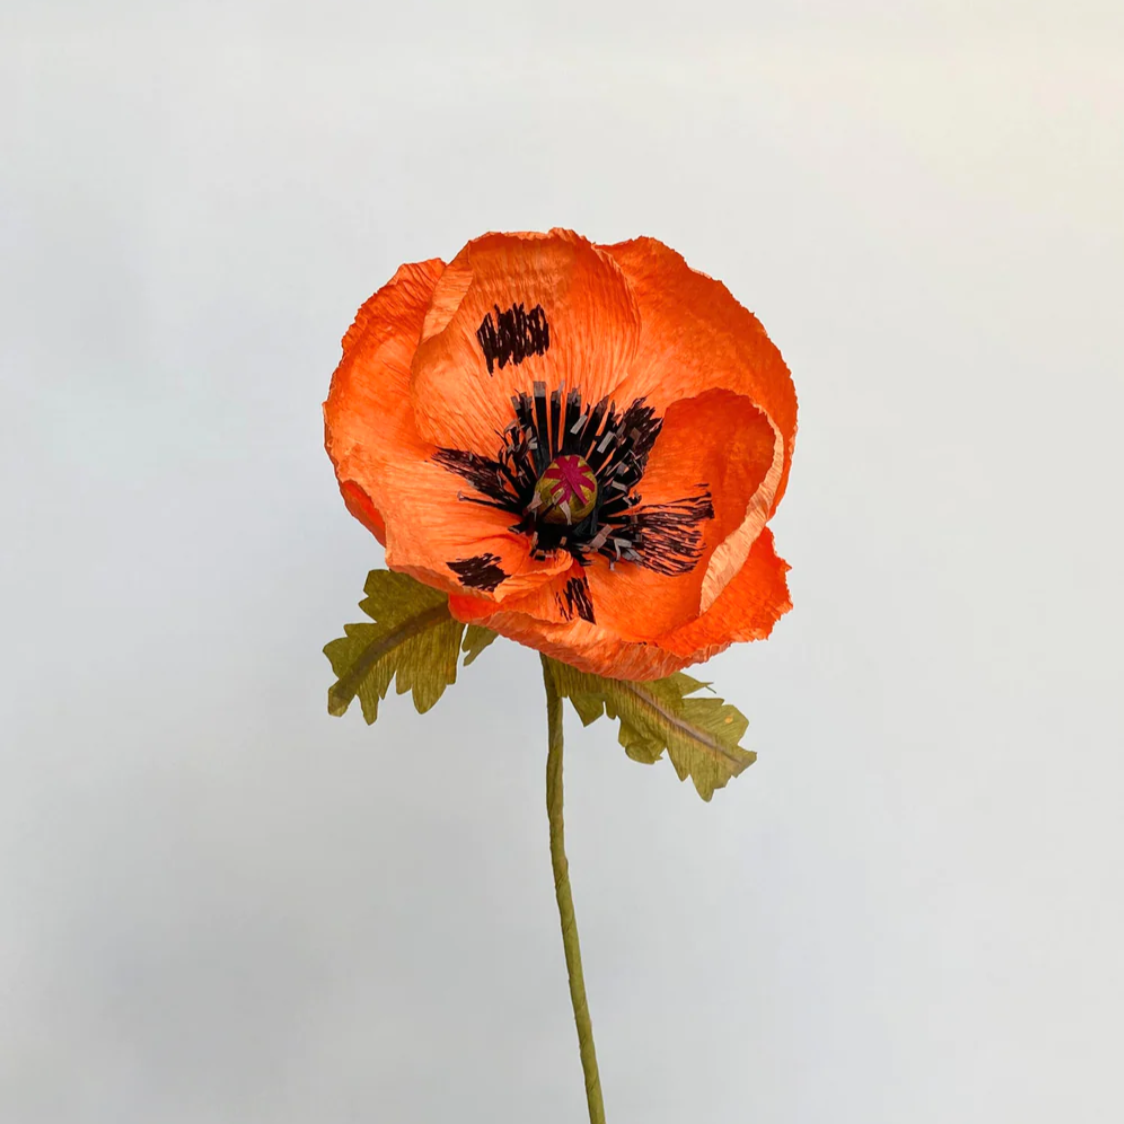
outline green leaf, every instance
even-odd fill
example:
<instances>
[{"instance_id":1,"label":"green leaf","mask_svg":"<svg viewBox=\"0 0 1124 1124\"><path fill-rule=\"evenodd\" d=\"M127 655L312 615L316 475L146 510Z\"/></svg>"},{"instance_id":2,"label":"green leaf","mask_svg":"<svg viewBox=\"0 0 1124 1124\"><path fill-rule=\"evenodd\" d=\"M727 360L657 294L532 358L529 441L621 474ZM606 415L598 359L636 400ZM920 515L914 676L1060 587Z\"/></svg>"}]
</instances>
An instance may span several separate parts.
<instances>
[{"instance_id":1,"label":"green leaf","mask_svg":"<svg viewBox=\"0 0 1124 1124\"><path fill-rule=\"evenodd\" d=\"M482 651L497 639L498 634L482 626L470 624L467 629L463 644L463 650L466 654L464 661L465 666L472 664Z\"/></svg>"},{"instance_id":2,"label":"green leaf","mask_svg":"<svg viewBox=\"0 0 1124 1124\"><path fill-rule=\"evenodd\" d=\"M437 702L447 686L455 682L464 624L451 617L446 596L405 574L378 569L369 573L360 607L375 623L345 624L345 636L329 642L324 649L338 680L328 691L328 710L334 716L342 715L357 695L367 724L376 722L379 702L384 699L393 679L399 694L412 691L415 708L422 714Z\"/></svg>"},{"instance_id":3,"label":"green leaf","mask_svg":"<svg viewBox=\"0 0 1124 1124\"><path fill-rule=\"evenodd\" d=\"M643 682L611 679L581 672L571 666L551 659L547 661L559 693L569 699L586 727L603 715L621 721L618 740L632 759L649 764L659 760L665 749L681 781L690 776L700 796L709 802L715 790L739 774L755 760L757 754L738 745L748 726L748 720L732 705L717 697L687 697L710 685L680 672L663 679Z\"/></svg>"}]
</instances>

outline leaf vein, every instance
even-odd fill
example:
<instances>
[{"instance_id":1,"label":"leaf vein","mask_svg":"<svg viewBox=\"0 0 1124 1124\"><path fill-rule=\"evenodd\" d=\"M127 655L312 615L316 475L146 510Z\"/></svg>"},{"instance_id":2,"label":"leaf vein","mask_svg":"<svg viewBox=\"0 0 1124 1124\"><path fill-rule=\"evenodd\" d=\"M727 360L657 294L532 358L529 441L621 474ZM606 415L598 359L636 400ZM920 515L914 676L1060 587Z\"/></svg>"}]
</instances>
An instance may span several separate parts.
<instances>
[{"instance_id":1,"label":"leaf vein","mask_svg":"<svg viewBox=\"0 0 1124 1124\"><path fill-rule=\"evenodd\" d=\"M639 682L621 680L621 685L636 697L670 726L692 740L738 765L743 765L743 759L723 746L718 740L701 728L691 723L662 705L656 697L643 689Z\"/></svg>"},{"instance_id":2,"label":"leaf vein","mask_svg":"<svg viewBox=\"0 0 1124 1124\"><path fill-rule=\"evenodd\" d=\"M442 602L405 621L390 633L373 641L362 653L351 667L329 690L329 712L335 716L342 715L356 695L363 681L381 658L409 640L437 624L451 618L447 602Z\"/></svg>"}]
</instances>

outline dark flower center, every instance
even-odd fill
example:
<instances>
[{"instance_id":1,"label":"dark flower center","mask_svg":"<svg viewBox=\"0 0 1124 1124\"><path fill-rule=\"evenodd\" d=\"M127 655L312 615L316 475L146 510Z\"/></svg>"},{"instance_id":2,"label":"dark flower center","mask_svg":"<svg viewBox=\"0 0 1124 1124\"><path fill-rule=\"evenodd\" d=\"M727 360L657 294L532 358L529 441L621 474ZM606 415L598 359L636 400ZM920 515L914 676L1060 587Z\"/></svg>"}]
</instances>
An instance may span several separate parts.
<instances>
[{"instance_id":1,"label":"dark flower center","mask_svg":"<svg viewBox=\"0 0 1124 1124\"><path fill-rule=\"evenodd\" d=\"M531 556L542 561L564 549L584 568L599 554L613 567L624 561L670 576L689 573L704 554L701 524L715 515L708 485L696 484L697 493L667 502L647 503L638 489L663 423L642 397L620 412L607 396L594 405L584 403L579 390L547 392L545 382L534 382L533 393L512 396L514 419L499 435L499 447L495 459L462 450L439 447L432 460L466 480L475 494L458 493L458 499L508 512L514 520L509 530L528 536ZM465 587L492 592L508 577L491 554L451 560L449 566ZM593 607L585 577L570 578L559 604L563 616L593 621Z\"/></svg>"}]
</instances>

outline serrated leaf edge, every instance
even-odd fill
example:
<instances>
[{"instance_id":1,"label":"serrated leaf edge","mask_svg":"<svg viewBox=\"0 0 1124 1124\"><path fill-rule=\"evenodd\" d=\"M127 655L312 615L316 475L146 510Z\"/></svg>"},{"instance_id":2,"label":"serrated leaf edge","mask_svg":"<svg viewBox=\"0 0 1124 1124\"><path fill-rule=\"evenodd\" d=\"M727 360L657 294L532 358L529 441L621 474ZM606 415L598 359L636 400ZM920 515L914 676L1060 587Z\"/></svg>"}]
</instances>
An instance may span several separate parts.
<instances>
[{"instance_id":1,"label":"serrated leaf edge","mask_svg":"<svg viewBox=\"0 0 1124 1124\"><path fill-rule=\"evenodd\" d=\"M641 683L632 681L616 680L626 691L630 691L661 718L699 744L723 757L736 767L735 776L752 762L732 753L711 735L706 731L667 709L656 697L642 689ZM753 759L756 759L756 752L742 749L742 753L752 754ZM684 699L689 694L708 684L702 684L684 695Z\"/></svg>"},{"instance_id":2,"label":"serrated leaf edge","mask_svg":"<svg viewBox=\"0 0 1124 1124\"><path fill-rule=\"evenodd\" d=\"M369 645L346 673L328 690L328 710L331 715L338 717L344 714L354 699L363 681L381 657L407 641L439 623L452 619L447 602L442 602L409 619L394 631Z\"/></svg>"},{"instance_id":3,"label":"serrated leaf edge","mask_svg":"<svg viewBox=\"0 0 1124 1124\"><path fill-rule=\"evenodd\" d=\"M675 706L711 702L706 696L699 698L696 693L705 689L720 707L727 707L745 721L737 707L717 695L709 682L698 680L683 672L675 673L663 682L674 681L679 694L673 706L645 687L646 682L620 679L583 672L561 661L550 659L551 671L560 694L569 699L585 727L604 715L619 724L618 740L630 757L648 763L659 759L667 751L681 781L691 778L700 797L708 803L715 792L757 760L757 752L739 745L727 747L719 737L676 710ZM672 744L681 740L695 747L695 752L720 763L727 775L705 784L690 767L682 765ZM656 751L652 757L638 757L633 753L628 734L629 730ZM629 707L635 707L640 723L623 713L620 705L627 697Z\"/></svg>"},{"instance_id":4,"label":"serrated leaf edge","mask_svg":"<svg viewBox=\"0 0 1124 1124\"><path fill-rule=\"evenodd\" d=\"M463 666L468 667L498 638L499 634L480 625L469 623L463 638L461 650L465 655ZM486 634L482 645L476 642L481 633Z\"/></svg>"}]
</instances>

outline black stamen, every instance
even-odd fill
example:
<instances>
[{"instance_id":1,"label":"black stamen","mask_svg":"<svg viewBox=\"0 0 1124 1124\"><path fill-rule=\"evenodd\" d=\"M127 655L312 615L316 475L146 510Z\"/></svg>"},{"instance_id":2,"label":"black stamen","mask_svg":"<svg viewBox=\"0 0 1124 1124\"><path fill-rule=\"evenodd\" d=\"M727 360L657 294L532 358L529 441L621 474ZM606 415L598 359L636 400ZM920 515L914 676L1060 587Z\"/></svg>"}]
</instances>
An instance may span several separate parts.
<instances>
[{"instance_id":1,"label":"black stamen","mask_svg":"<svg viewBox=\"0 0 1124 1124\"><path fill-rule=\"evenodd\" d=\"M560 449L563 454L572 455L576 446L574 427L580 422L581 408L581 397L579 391L572 390L567 394L565 412L562 424L562 431L560 435Z\"/></svg>"},{"instance_id":2,"label":"black stamen","mask_svg":"<svg viewBox=\"0 0 1124 1124\"><path fill-rule=\"evenodd\" d=\"M561 448L559 425L561 413L561 390L556 390L551 393L550 410L550 450L552 459L560 454Z\"/></svg>"},{"instance_id":3,"label":"black stamen","mask_svg":"<svg viewBox=\"0 0 1124 1124\"><path fill-rule=\"evenodd\" d=\"M595 405L591 414L589 421L581 432L578 450L579 454L588 458L589 451L598 435L598 430L609 407L609 400L607 395Z\"/></svg>"},{"instance_id":4,"label":"black stamen","mask_svg":"<svg viewBox=\"0 0 1124 1124\"><path fill-rule=\"evenodd\" d=\"M531 557L543 561L564 549L584 568L599 554L613 569L618 562L637 564L666 575L686 574L700 561L704 546L701 523L715 515L709 489L700 483L697 494L668 503L645 505L639 490L651 451L662 429L662 419L640 398L620 414L607 396L591 408L584 407L579 390L551 392L548 407L545 381L533 383L532 393L522 392L511 397L514 420L498 434L500 446L496 460L455 449L437 449L432 460L465 479L478 495L457 495L463 500L508 512L514 519L510 531L529 536ZM579 522L550 522L536 488L553 459L562 455L584 457L597 478L596 504ZM587 620L575 592L566 605Z\"/></svg>"},{"instance_id":5,"label":"black stamen","mask_svg":"<svg viewBox=\"0 0 1124 1124\"><path fill-rule=\"evenodd\" d=\"M466 479L477 491L493 500L499 505L506 505L512 494L507 488L502 465L497 462L470 452L451 449L438 449L431 458L438 464Z\"/></svg>"},{"instance_id":6,"label":"black stamen","mask_svg":"<svg viewBox=\"0 0 1124 1124\"><path fill-rule=\"evenodd\" d=\"M698 524L715 516L711 496L708 491L698 495L669 503L650 506L628 513L625 523L615 523L607 546L599 551L605 556L619 561L622 556L650 570L669 576L687 573L695 567L702 555L703 536Z\"/></svg>"}]
</instances>

